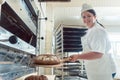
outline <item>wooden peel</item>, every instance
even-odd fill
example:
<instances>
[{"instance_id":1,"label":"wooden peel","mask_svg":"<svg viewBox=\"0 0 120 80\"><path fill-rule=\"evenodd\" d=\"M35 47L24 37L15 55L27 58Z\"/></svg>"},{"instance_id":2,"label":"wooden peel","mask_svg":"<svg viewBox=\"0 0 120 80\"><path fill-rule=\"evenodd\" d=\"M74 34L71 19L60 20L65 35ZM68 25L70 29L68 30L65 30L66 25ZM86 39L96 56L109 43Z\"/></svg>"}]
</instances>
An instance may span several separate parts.
<instances>
[{"instance_id":1,"label":"wooden peel","mask_svg":"<svg viewBox=\"0 0 120 80\"><path fill-rule=\"evenodd\" d=\"M57 55L45 54L41 54L43 55L39 55L32 59L31 63L31 67L32 65L35 66L33 65L37 66L38 65L43 66L50 65L48 66L58 65L62 65L60 64L71 60L71 57L62 58L62 59ZM50 56L52 58L51 56L55 56L55 60L46 60L42 60L42 58L39 59L40 56L45 56L46 59ZM47 57L46 58L46 56L47 56Z\"/></svg>"},{"instance_id":2,"label":"wooden peel","mask_svg":"<svg viewBox=\"0 0 120 80\"><path fill-rule=\"evenodd\" d=\"M71 60L71 57L68 57L63 59L59 62L63 63Z\"/></svg>"}]
</instances>

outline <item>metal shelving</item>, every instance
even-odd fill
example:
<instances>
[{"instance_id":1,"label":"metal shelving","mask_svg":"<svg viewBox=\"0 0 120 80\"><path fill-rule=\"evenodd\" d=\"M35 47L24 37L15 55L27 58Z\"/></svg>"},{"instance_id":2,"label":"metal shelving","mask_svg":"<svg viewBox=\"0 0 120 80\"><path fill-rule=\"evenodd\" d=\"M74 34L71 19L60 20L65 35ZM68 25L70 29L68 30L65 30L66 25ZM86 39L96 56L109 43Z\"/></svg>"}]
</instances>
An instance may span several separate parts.
<instances>
[{"instance_id":1,"label":"metal shelving","mask_svg":"<svg viewBox=\"0 0 120 80\"><path fill-rule=\"evenodd\" d=\"M82 26L75 26L65 25L61 25L55 29L55 51L56 55L58 53L62 59L69 56L73 54L77 54L81 52L82 51L81 38L86 32L84 31L88 30ZM64 62L64 65L62 67L54 69L54 73L55 73L57 78L61 80L67 80L65 79L71 77L71 78L76 76L79 77L75 80L80 80L80 77L85 77L86 79L85 67L84 69L83 61L75 61L77 62L72 63L74 62Z\"/></svg>"},{"instance_id":2,"label":"metal shelving","mask_svg":"<svg viewBox=\"0 0 120 80\"><path fill-rule=\"evenodd\" d=\"M31 64L31 60L34 56L35 58L35 55L21 50L5 45L0 43L0 77L4 80L9 80L7 79L11 80L15 80L15 79L25 75L28 74L32 73L36 71L35 67L33 67L29 64Z\"/></svg>"}]
</instances>

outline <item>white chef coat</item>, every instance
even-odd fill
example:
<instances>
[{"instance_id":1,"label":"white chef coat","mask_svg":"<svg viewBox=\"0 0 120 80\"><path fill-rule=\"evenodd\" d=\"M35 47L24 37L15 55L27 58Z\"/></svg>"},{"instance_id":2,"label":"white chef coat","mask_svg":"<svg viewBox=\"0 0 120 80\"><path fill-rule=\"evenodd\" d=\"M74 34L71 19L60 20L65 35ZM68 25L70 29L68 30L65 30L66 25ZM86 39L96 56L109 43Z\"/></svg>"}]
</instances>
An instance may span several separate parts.
<instances>
[{"instance_id":1,"label":"white chef coat","mask_svg":"<svg viewBox=\"0 0 120 80\"><path fill-rule=\"evenodd\" d=\"M116 73L117 72L116 68L116 64L114 59L111 54L112 53L109 53L109 57L111 64L112 73Z\"/></svg>"},{"instance_id":2,"label":"white chef coat","mask_svg":"<svg viewBox=\"0 0 120 80\"><path fill-rule=\"evenodd\" d=\"M82 43L83 49L83 53L86 52L92 51L96 52L100 52L104 54L103 55L102 58L93 60L85 60L85 66L88 79L89 80L113 80L112 77L111 65L109 60L108 51L109 51L111 47L110 42L108 38L108 36L106 30L97 23L95 23L95 25L91 28L89 28L85 36L82 37Z\"/></svg>"}]
</instances>

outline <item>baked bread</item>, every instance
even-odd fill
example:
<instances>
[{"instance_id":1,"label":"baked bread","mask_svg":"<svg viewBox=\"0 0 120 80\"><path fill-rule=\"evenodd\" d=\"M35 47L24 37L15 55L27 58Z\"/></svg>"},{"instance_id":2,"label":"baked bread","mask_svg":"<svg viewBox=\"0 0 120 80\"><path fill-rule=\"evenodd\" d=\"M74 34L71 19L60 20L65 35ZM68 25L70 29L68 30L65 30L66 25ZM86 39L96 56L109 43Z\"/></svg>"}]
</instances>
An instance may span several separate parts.
<instances>
[{"instance_id":1,"label":"baked bread","mask_svg":"<svg viewBox=\"0 0 120 80\"><path fill-rule=\"evenodd\" d=\"M26 76L25 80L48 80L48 78L46 76L42 75L38 76L36 75L32 75L27 77Z\"/></svg>"},{"instance_id":2,"label":"baked bread","mask_svg":"<svg viewBox=\"0 0 120 80\"><path fill-rule=\"evenodd\" d=\"M60 58L55 55L49 54L42 54L40 55L35 57L33 61L34 64L43 65L53 65L60 64Z\"/></svg>"}]
</instances>

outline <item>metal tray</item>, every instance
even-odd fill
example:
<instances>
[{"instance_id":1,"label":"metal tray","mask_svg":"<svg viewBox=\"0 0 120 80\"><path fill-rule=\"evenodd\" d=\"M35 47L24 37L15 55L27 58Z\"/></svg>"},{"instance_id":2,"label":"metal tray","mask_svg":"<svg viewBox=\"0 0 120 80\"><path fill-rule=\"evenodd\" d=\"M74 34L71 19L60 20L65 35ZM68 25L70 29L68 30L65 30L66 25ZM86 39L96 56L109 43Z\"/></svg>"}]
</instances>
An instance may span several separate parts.
<instances>
[{"instance_id":1,"label":"metal tray","mask_svg":"<svg viewBox=\"0 0 120 80\"><path fill-rule=\"evenodd\" d=\"M15 79L25 75L28 74L35 72L35 69L34 68L30 68L25 66L13 64L3 64L1 65L0 66L0 76L2 79L3 80L15 80Z\"/></svg>"}]
</instances>

